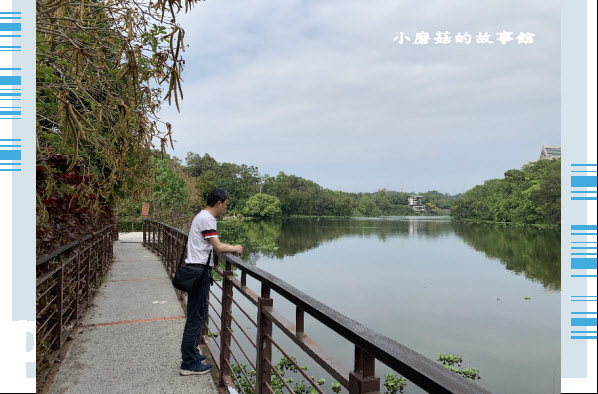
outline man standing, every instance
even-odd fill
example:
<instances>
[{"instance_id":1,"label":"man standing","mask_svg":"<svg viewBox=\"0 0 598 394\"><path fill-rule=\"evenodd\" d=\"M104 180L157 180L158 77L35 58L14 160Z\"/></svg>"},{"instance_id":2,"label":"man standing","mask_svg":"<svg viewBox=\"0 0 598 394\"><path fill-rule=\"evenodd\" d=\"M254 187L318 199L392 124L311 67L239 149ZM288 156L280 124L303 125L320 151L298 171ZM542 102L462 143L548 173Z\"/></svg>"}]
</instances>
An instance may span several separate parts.
<instances>
[{"instance_id":1,"label":"man standing","mask_svg":"<svg viewBox=\"0 0 598 394\"><path fill-rule=\"evenodd\" d=\"M188 294L187 307L187 316L181 345L182 361L179 373L184 376L205 374L211 369L211 365L203 363L206 356L199 353L198 346L203 327L208 315L208 297L211 279L211 273L210 260L213 264L212 253L234 253L239 255L243 254L243 247L239 245L234 246L221 243L218 238L216 217L225 213L229 197L228 193L224 189L216 188L208 192L207 207L196 216L191 225L187 244L188 256L185 262L187 266L196 268L197 277L204 277L198 289Z\"/></svg>"}]
</instances>

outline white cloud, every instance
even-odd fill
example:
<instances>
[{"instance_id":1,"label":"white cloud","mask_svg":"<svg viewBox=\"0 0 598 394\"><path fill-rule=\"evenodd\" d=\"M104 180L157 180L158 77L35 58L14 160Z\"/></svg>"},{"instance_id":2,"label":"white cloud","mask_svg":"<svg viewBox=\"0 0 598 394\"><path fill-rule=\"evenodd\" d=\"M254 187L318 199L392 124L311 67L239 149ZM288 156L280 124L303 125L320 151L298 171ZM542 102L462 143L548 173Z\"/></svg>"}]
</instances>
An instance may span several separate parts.
<instances>
[{"instance_id":1,"label":"white cloud","mask_svg":"<svg viewBox=\"0 0 598 394\"><path fill-rule=\"evenodd\" d=\"M346 190L371 190L388 185L390 177L420 160L417 172L403 172L404 182L421 191L428 183L432 189L462 191L478 182L535 159L541 142L559 143L560 77L560 6L558 1L430 1L423 5L418 1L335 2L329 1L244 2L225 1L200 3L182 19L186 34L185 98L179 114L171 110L163 111L163 117L172 123L177 142L174 154L184 158L187 151L214 156L217 160L256 165L272 174L281 170L316 181L326 187L337 188L337 179L345 179ZM400 31L413 36L419 30L440 31L498 32L504 30L535 32L536 43L528 45L441 45L416 46L391 42ZM354 163L365 163L371 168L389 167L395 170L370 172L366 177L355 177ZM476 160L476 178L461 173L471 168L471 162ZM481 154L489 149L502 155Z\"/></svg>"}]
</instances>

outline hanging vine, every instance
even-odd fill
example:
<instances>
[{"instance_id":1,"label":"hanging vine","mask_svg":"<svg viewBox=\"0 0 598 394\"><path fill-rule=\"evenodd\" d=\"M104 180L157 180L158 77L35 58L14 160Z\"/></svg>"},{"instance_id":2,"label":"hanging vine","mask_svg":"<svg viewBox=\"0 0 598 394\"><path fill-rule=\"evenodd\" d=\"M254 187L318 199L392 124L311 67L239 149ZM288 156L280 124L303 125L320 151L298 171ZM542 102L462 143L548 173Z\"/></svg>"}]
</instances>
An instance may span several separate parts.
<instances>
[{"instance_id":1,"label":"hanging vine","mask_svg":"<svg viewBox=\"0 0 598 394\"><path fill-rule=\"evenodd\" d=\"M153 173L151 156L158 143L163 154L167 144L173 145L171 125L159 119L157 114L163 101L167 100L179 109L179 102L183 97L182 82L184 42L184 30L176 23L176 16L181 10L189 11L197 1L190 0L160 0L148 3L144 0L36 0L36 31L37 46L36 61L36 124L38 179L37 198L38 233L41 226L48 230L62 220L55 210L48 210L49 202L67 198L69 207L76 210L84 206L92 219L108 211L118 197L141 195L151 190ZM77 179L76 188L65 192L53 176L57 161L61 163L60 172L72 174L67 179ZM90 200L89 195L98 196Z\"/></svg>"}]
</instances>

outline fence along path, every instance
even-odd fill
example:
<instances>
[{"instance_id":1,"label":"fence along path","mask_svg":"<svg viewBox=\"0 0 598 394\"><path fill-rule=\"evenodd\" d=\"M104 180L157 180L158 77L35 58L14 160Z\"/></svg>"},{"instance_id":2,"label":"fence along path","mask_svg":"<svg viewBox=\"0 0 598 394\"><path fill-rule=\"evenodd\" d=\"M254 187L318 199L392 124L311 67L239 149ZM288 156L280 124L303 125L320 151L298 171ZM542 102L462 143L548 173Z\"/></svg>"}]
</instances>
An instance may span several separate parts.
<instances>
[{"instance_id":1,"label":"fence along path","mask_svg":"<svg viewBox=\"0 0 598 394\"><path fill-rule=\"evenodd\" d=\"M185 321L183 311L160 258L143 247L141 233L120 234L120 239L114 243L114 262L106 279L85 318L50 388L50 393L217 393L211 374L180 377L178 372L180 364L180 342Z\"/></svg>"},{"instance_id":2,"label":"fence along path","mask_svg":"<svg viewBox=\"0 0 598 394\"><path fill-rule=\"evenodd\" d=\"M430 393L487 393L488 391L443 367L437 363L341 314L278 278L230 254L215 254L215 261L222 260L225 268L217 267L213 270L223 278L221 285L218 281L211 289L209 319L214 326L218 337L208 335L207 324L204 328L204 339L219 371L219 383L231 389L236 385L243 394L273 393L272 371L279 379L283 379L273 367L273 350L279 350L285 357L290 358L274 337L274 326L297 346L335 379L351 394L379 393L382 387L375 369L376 361L383 363L416 385ZM143 243L150 249L161 255L170 276L174 274L187 234L177 228L151 220L143 220ZM354 362L351 370L309 337L309 328L305 323L305 313L316 319L344 339L348 340L354 348ZM283 298L295 305L296 311L294 323L275 310L275 298ZM257 331L253 339L235 317L242 317L241 313L233 313L233 304L247 317ZM241 365L246 362L255 372L255 380L243 372L243 376L229 375L234 364ZM292 358L291 361L318 394L326 394L300 367ZM237 301L240 294L257 307L257 313L245 311ZM260 287L259 294L247 287L247 275L257 280ZM244 350L240 341L244 334L249 342ZM293 388L285 383L286 392L294 393ZM234 277L233 267L237 270L240 280ZM247 392L242 388L245 381Z\"/></svg>"}]
</instances>

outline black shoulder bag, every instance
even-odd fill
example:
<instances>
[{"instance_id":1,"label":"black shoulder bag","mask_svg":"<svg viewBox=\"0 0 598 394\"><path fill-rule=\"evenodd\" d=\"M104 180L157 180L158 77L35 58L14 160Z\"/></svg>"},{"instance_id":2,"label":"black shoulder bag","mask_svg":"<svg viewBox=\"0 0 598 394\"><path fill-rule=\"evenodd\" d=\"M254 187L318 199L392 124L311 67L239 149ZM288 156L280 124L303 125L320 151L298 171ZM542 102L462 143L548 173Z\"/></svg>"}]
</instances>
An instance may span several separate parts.
<instances>
[{"instance_id":1,"label":"black shoulder bag","mask_svg":"<svg viewBox=\"0 0 598 394\"><path fill-rule=\"evenodd\" d=\"M203 273L201 277L198 278L194 269L187 266L182 266L184 258L187 242L187 240L184 245L182 253L179 264L174 277L172 281L173 286L178 289L185 292L190 293L197 289L201 284L205 278L206 274L210 268L209 266L212 250L211 250L206 263L206 268Z\"/></svg>"}]
</instances>

